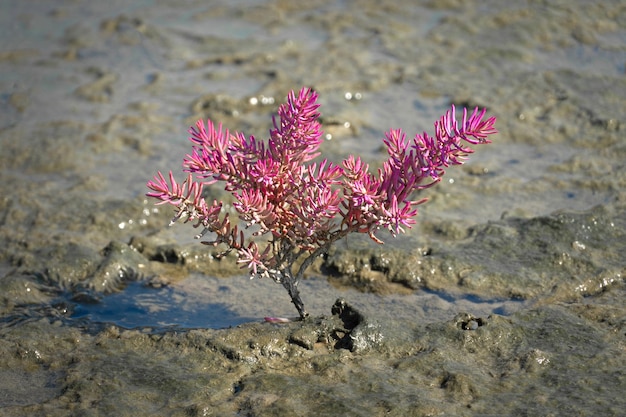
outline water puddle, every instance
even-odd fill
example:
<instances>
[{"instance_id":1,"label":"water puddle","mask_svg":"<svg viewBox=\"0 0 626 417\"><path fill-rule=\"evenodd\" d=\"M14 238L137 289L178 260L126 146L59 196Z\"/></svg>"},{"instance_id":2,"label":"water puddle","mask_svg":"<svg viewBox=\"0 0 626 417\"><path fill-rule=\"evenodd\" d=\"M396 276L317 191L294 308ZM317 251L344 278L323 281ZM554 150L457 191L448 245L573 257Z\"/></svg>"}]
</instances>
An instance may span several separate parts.
<instances>
[{"instance_id":1,"label":"water puddle","mask_svg":"<svg viewBox=\"0 0 626 417\"><path fill-rule=\"evenodd\" d=\"M186 299L182 291L175 287L152 288L140 282L133 282L120 292L103 297L99 302L77 304L71 317L75 319L86 319L91 322L98 323L110 323L126 329L149 327L157 329L182 328L224 328L255 320L251 317L241 317L224 304L216 302L197 303Z\"/></svg>"},{"instance_id":2,"label":"water puddle","mask_svg":"<svg viewBox=\"0 0 626 417\"><path fill-rule=\"evenodd\" d=\"M130 283L124 290L101 298L97 301L78 303L74 308L71 318L75 320L85 320L92 323L109 323L124 328L151 328L156 331L197 328L226 328L249 322L261 321L267 316L296 317L296 312L283 288L268 280L250 280L246 277L216 278L196 274L178 283L160 288L153 288L140 281ZM300 284L301 293L309 312L314 316L329 315L331 307L337 298L343 297L365 314L373 318L392 319L410 319L425 321L447 320L459 312L468 312L477 316L493 314L509 314L522 308L523 302L507 300L487 300L467 295L455 296L444 292L417 291L408 295L395 294L382 296L350 289L338 290L332 286L323 278L310 278Z\"/></svg>"}]
</instances>

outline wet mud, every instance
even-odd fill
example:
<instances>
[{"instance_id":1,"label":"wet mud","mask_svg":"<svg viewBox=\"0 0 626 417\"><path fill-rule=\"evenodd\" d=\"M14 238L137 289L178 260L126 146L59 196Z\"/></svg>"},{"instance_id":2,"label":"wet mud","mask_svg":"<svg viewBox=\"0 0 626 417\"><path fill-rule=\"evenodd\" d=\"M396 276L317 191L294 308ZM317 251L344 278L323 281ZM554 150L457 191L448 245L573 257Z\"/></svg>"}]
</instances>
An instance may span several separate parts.
<instances>
[{"instance_id":1,"label":"wet mud","mask_svg":"<svg viewBox=\"0 0 626 417\"><path fill-rule=\"evenodd\" d=\"M8 416L76 416L343 415L350 416L623 415L626 384L626 231L626 119L626 9L622 2L398 2L388 5L367 1L352 4L328 1L297 3L270 1L155 3L147 1L128 2L10 2L1 4L0 55L0 414ZM380 142L386 129L401 127L410 135L427 130L449 105L486 107L498 120L494 144L479 147L465 166L449 168L444 181L423 194L430 201L421 207L416 227L380 246L363 236L349 236L313 265L300 288L310 319L273 324L262 318L297 315L282 287L268 281L250 281L231 257L198 243L190 226L167 227L173 212L145 199L145 183L158 171L178 170L188 147L186 128L200 118L210 118L233 130L266 138L272 113L290 90L312 85L319 92L326 141L320 150L333 161L355 152L375 166L386 156ZM208 196L227 201L229 197L216 188Z\"/></svg>"}]
</instances>

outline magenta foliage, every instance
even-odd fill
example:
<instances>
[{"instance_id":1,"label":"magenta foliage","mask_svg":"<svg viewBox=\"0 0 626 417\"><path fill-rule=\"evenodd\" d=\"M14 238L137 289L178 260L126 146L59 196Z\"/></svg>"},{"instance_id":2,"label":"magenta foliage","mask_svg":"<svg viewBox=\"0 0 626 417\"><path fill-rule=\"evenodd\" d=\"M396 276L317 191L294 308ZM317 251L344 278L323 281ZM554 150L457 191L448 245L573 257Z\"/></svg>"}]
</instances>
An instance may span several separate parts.
<instances>
[{"instance_id":1,"label":"magenta foliage","mask_svg":"<svg viewBox=\"0 0 626 417\"><path fill-rule=\"evenodd\" d=\"M474 151L467 145L489 143L488 136L495 133L495 116L484 120L485 110L474 109L470 116L464 108L461 122L457 121L454 104L435 124L435 137L420 133L410 142L400 129L388 131L384 140L389 156L377 173L370 173L368 165L358 157L350 156L339 166L326 160L316 163L311 161L318 156L322 138L316 92L304 87L297 95L292 91L278 110L267 143L240 133L233 134L208 120L206 126L202 120L189 130L193 147L182 164L189 173L184 183L178 184L170 170L169 180L160 173L147 184L152 191L146 195L178 207L174 220L193 221L201 230L198 239L211 231L216 237L205 244L225 244L227 251L236 250L241 266L249 268L252 277L270 277L285 286L301 316L307 316L297 290L297 285L305 270L315 258L327 251L333 242L353 232L366 233L378 243L383 243L375 234L385 228L394 236L414 224L418 206L426 199L412 200L414 193L439 182L447 166L461 164L467 155ZM222 202L214 201L209 204L202 196L203 187L219 181L235 198L234 208L247 227L255 227L253 237L247 241L243 233L224 211ZM304 256L304 260L296 273L292 269L296 261ZM268 236L262 249L257 244L258 236Z\"/></svg>"}]
</instances>

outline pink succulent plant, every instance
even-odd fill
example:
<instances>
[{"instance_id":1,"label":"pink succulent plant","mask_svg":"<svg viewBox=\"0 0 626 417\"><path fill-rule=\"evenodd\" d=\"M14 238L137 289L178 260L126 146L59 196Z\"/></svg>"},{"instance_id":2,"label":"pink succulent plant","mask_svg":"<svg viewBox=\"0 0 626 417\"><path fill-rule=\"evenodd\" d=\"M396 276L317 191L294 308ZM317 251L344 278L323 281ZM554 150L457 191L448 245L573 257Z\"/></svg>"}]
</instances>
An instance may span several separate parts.
<instances>
[{"instance_id":1,"label":"pink succulent plant","mask_svg":"<svg viewBox=\"0 0 626 417\"><path fill-rule=\"evenodd\" d=\"M413 200L415 192L431 186L440 181L447 166L462 164L466 156L474 151L466 145L489 143L488 136L496 133L494 116L484 120L485 110L476 109L470 114L464 108L461 122L457 121L454 104L435 124L435 137L420 133L410 142L399 128L390 130L384 140L389 157L375 174L359 157L350 156L338 166L325 159L319 163L311 161L318 156L322 138L316 91L303 87L298 94L292 91L278 110L267 143L241 133L231 133L208 120L206 124L200 119L190 130L193 151L184 159L183 167L189 173L185 181L179 184L170 170L169 180L160 172L147 185L152 191L146 195L160 200L157 204L169 203L177 207L171 224L178 220L190 221L202 231L195 237L201 238L210 232L215 237L203 244L226 246L225 253L235 249L243 268L248 268L252 277L269 277L286 288L301 318L308 316L298 290L298 285L305 271L316 258L327 252L333 243L351 233L366 233L376 242L383 243L377 235L381 229L387 229L393 237L416 223L417 207L427 199ZM248 239L218 201L207 202L203 196L203 187L221 181L226 191L231 192L236 201L233 206L246 228L254 228L253 236Z\"/></svg>"}]
</instances>

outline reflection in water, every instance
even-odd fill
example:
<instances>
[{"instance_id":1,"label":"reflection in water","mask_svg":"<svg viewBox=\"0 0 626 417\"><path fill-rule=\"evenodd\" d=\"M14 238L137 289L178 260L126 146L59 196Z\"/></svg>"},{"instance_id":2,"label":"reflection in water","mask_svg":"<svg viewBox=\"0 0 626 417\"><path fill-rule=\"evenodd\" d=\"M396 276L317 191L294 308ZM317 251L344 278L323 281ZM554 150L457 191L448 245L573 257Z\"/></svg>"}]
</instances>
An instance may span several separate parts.
<instances>
[{"instance_id":1,"label":"reflection in water","mask_svg":"<svg viewBox=\"0 0 626 417\"><path fill-rule=\"evenodd\" d=\"M184 328L224 328L255 320L254 318L240 316L224 304L211 302L201 303L184 297L180 290L175 287L152 288L141 282L132 282L123 291L103 297L97 303L84 303L76 306L72 318L77 319L86 319L92 322L101 323L112 323L118 326L129 329L140 327L156 327L161 329L173 327Z\"/></svg>"}]
</instances>

